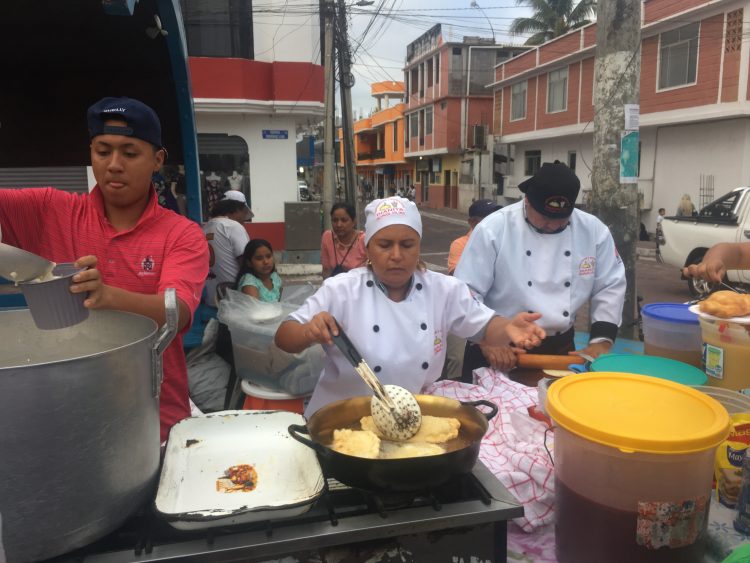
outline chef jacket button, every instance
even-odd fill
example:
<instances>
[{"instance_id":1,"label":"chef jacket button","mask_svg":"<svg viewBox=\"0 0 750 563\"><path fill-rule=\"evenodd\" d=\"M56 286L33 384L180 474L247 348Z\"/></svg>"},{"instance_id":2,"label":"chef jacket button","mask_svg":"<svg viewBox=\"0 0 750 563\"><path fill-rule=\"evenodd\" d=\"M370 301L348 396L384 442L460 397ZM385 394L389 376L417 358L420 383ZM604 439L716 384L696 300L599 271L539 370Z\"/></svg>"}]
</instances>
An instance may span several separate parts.
<instances>
[{"instance_id":1,"label":"chef jacket button","mask_svg":"<svg viewBox=\"0 0 750 563\"><path fill-rule=\"evenodd\" d=\"M571 255L571 252L568 250L565 251L565 256L568 257Z\"/></svg>"},{"instance_id":2,"label":"chef jacket button","mask_svg":"<svg viewBox=\"0 0 750 563\"><path fill-rule=\"evenodd\" d=\"M373 327L373 331L377 333L378 331L379 333L379 327L378 325L374 325Z\"/></svg>"},{"instance_id":3,"label":"chef jacket button","mask_svg":"<svg viewBox=\"0 0 750 563\"><path fill-rule=\"evenodd\" d=\"M415 286L415 287L417 290L421 290L423 286L422 285L421 283L417 283Z\"/></svg>"},{"instance_id":4,"label":"chef jacket button","mask_svg":"<svg viewBox=\"0 0 750 563\"><path fill-rule=\"evenodd\" d=\"M566 281L564 285L566 286L564 287L570 287L571 283L568 281Z\"/></svg>"},{"instance_id":5,"label":"chef jacket button","mask_svg":"<svg viewBox=\"0 0 750 563\"><path fill-rule=\"evenodd\" d=\"M569 312L567 311L563 311L563 315L564 317L568 317L569 316Z\"/></svg>"},{"instance_id":6,"label":"chef jacket button","mask_svg":"<svg viewBox=\"0 0 750 563\"><path fill-rule=\"evenodd\" d=\"M531 251L529 250L527 250L526 253L527 256L531 256Z\"/></svg>"},{"instance_id":7,"label":"chef jacket button","mask_svg":"<svg viewBox=\"0 0 750 563\"><path fill-rule=\"evenodd\" d=\"M532 282L530 281L527 282L527 283L530 288L532 286Z\"/></svg>"},{"instance_id":8,"label":"chef jacket button","mask_svg":"<svg viewBox=\"0 0 750 563\"><path fill-rule=\"evenodd\" d=\"M423 362L422 365L422 369L428 369L429 365L428 362Z\"/></svg>"},{"instance_id":9,"label":"chef jacket button","mask_svg":"<svg viewBox=\"0 0 750 563\"><path fill-rule=\"evenodd\" d=\"M381 370L382 369L381 366L377 365L373 368L373 370L375 373L379 373Z\"/></svg>"},{"instance_id":10,"label":"chef jacket button","mask_svg":"<svg viewBox=\"0 0 750 563\"><path fill-rule=\"evenodd\" d=\"M368 280L366 283L367 287L373 287L374 283L372 280Z\"/></svg>"},{"instance_id":11,"label":"chef jacket button","mask_svg":"<svg viewBox=\"0 0 750 563\"><path fill-rule=\"evenodd\" d=\"M427 326L426 323L421 323L420 328L423 330L427 330Z\"/></svg>"},{"instance_id":12,"label":"chef jacket button","mask_svg":"<svg viewBox=\"0 0 750 563\"><path fill-rule=\"evenodd\" d=\"M531 310L526 311L530 314L533 314L533 311Z\"/></svg>"}]
</instances>

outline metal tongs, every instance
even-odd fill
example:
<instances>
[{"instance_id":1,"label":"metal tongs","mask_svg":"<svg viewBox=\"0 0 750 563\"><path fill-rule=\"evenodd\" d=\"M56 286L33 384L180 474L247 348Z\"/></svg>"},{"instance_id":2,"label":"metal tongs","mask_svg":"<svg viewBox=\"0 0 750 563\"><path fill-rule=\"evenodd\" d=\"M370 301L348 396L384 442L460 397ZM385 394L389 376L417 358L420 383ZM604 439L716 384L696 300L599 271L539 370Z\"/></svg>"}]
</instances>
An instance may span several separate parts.
<instances>
[{"instance_id":1,"label":"metal tongs","mask_svg":"<svg viewBox=\"0 0 750 563\"><path fill-rule=\"evenodd\" d=\"M706 299L710 296L713 291L714 286L710 282L705 282L706 288L706 292L701 295L697 298L693 300L686 302L687 305L693 305L698 303ZM744 289L732 286L723 281L721 281L717 284L729 290L739 294L747 294L748 292Z\"/></svg>"},{"instance_id":2,"label":"metal tongs","mask_svg":"<svg viewBox=\"0 0 750 563\"><path fill-rule=\"evenodd\" d=\"M335 323L338 330L338 335L331 335L334 343L348 360L365 383L373 392L377 398L385 404L394 416L398 414L398 409L375 374L337 322Z\"/></svg>"}]
</instances>

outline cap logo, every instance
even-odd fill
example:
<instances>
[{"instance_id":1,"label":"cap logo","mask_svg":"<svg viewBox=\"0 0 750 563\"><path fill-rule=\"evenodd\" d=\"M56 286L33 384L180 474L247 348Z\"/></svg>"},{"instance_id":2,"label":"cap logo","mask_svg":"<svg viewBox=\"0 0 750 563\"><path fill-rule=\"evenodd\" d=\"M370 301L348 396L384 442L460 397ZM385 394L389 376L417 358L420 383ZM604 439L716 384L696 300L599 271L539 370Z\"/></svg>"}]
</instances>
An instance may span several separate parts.
<instances>
[{"instance_id":1,"label":"cap logo","mask_svg":"<svg viewBox=\"0 0 750 563\"><path fill-rule=\"evenodd\" d=\"M557 195L546 198L544 202L544 208L546 212L557 214L567 214L571 206L570 200L564 196Z\"/></svg>"},{"instance_id":2,"label":"cap logo","mask_svg":"<svg viewBox=\"0 0 750 563\"><path fill-rule=\"evenodd\" d=\"M102 113L124 113L126 112L126 108L109 108L102 110Z\"/></svg>"},{"instance_id":3,"label":"cap logo","mask_svg":"<svg viewBox=\"0 0 750 563\"><path fill-rule=\"evenodd\" d=\"M375 211L375 216L376 220L382 219L382 218L394 215L406 215L406 208L401 202L395 199L384 199L377 207Z\"/></svg>"}]
</instances>

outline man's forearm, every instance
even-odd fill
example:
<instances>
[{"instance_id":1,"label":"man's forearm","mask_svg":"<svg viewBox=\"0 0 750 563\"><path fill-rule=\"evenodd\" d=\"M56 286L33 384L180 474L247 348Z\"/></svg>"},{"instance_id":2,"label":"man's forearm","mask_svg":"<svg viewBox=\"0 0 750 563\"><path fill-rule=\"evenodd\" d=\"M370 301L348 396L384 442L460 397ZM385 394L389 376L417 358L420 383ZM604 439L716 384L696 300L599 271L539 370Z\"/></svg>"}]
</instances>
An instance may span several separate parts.
<instances>
[{"instance_id":1,"label":"man's forearm","mask_svg":"<svg viewBox=\"0 0 750 563\"><path fill-rule=\"evenodd\" d=\"M100 308L124 311L142 315L151 318L161 326L166 322L164 294L142 294L106 285L106 296ZM179 312L178 330L182 330L190 320L191 313L187 305L178 298L177 300Z\"/></svg>"}]
</instances>

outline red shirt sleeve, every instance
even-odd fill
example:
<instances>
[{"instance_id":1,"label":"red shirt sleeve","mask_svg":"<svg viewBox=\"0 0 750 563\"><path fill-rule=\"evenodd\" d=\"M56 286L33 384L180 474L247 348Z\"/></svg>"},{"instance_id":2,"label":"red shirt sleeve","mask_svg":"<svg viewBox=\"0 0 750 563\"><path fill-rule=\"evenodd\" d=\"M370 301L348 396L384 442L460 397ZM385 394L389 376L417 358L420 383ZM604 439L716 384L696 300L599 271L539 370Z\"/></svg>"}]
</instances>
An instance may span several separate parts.
<instances>
[{"instance_id":1,"label":"red shirt sleeve","mask_svg":"<svg viewBox=\"0 0 750 563\"><path fill-rule=\"evenodd\" d=\"M187 305L191 312L191 319L187 325L188 329L192 321L192 315L200 302L202 292L208 273L209 255L208 244L200 227L194 223L190 223L175 237L165 257L158 289L159 293L163 293L166 289L172 287L176 289L177 297Z\"/></svg>"},{"instance_id":2,"label":"red shirt sleeve","mask_svg":"<svg viewBox=\"0 0 750 563\"><path fill-rule=\"evenodd\" d=\"M0 229L2 242L18 247L37 254L43 255L42 242L44 231L44 221L56 191L52 188L31 188L27 189L0 189Z\"/></svg>"}]
</instances>

